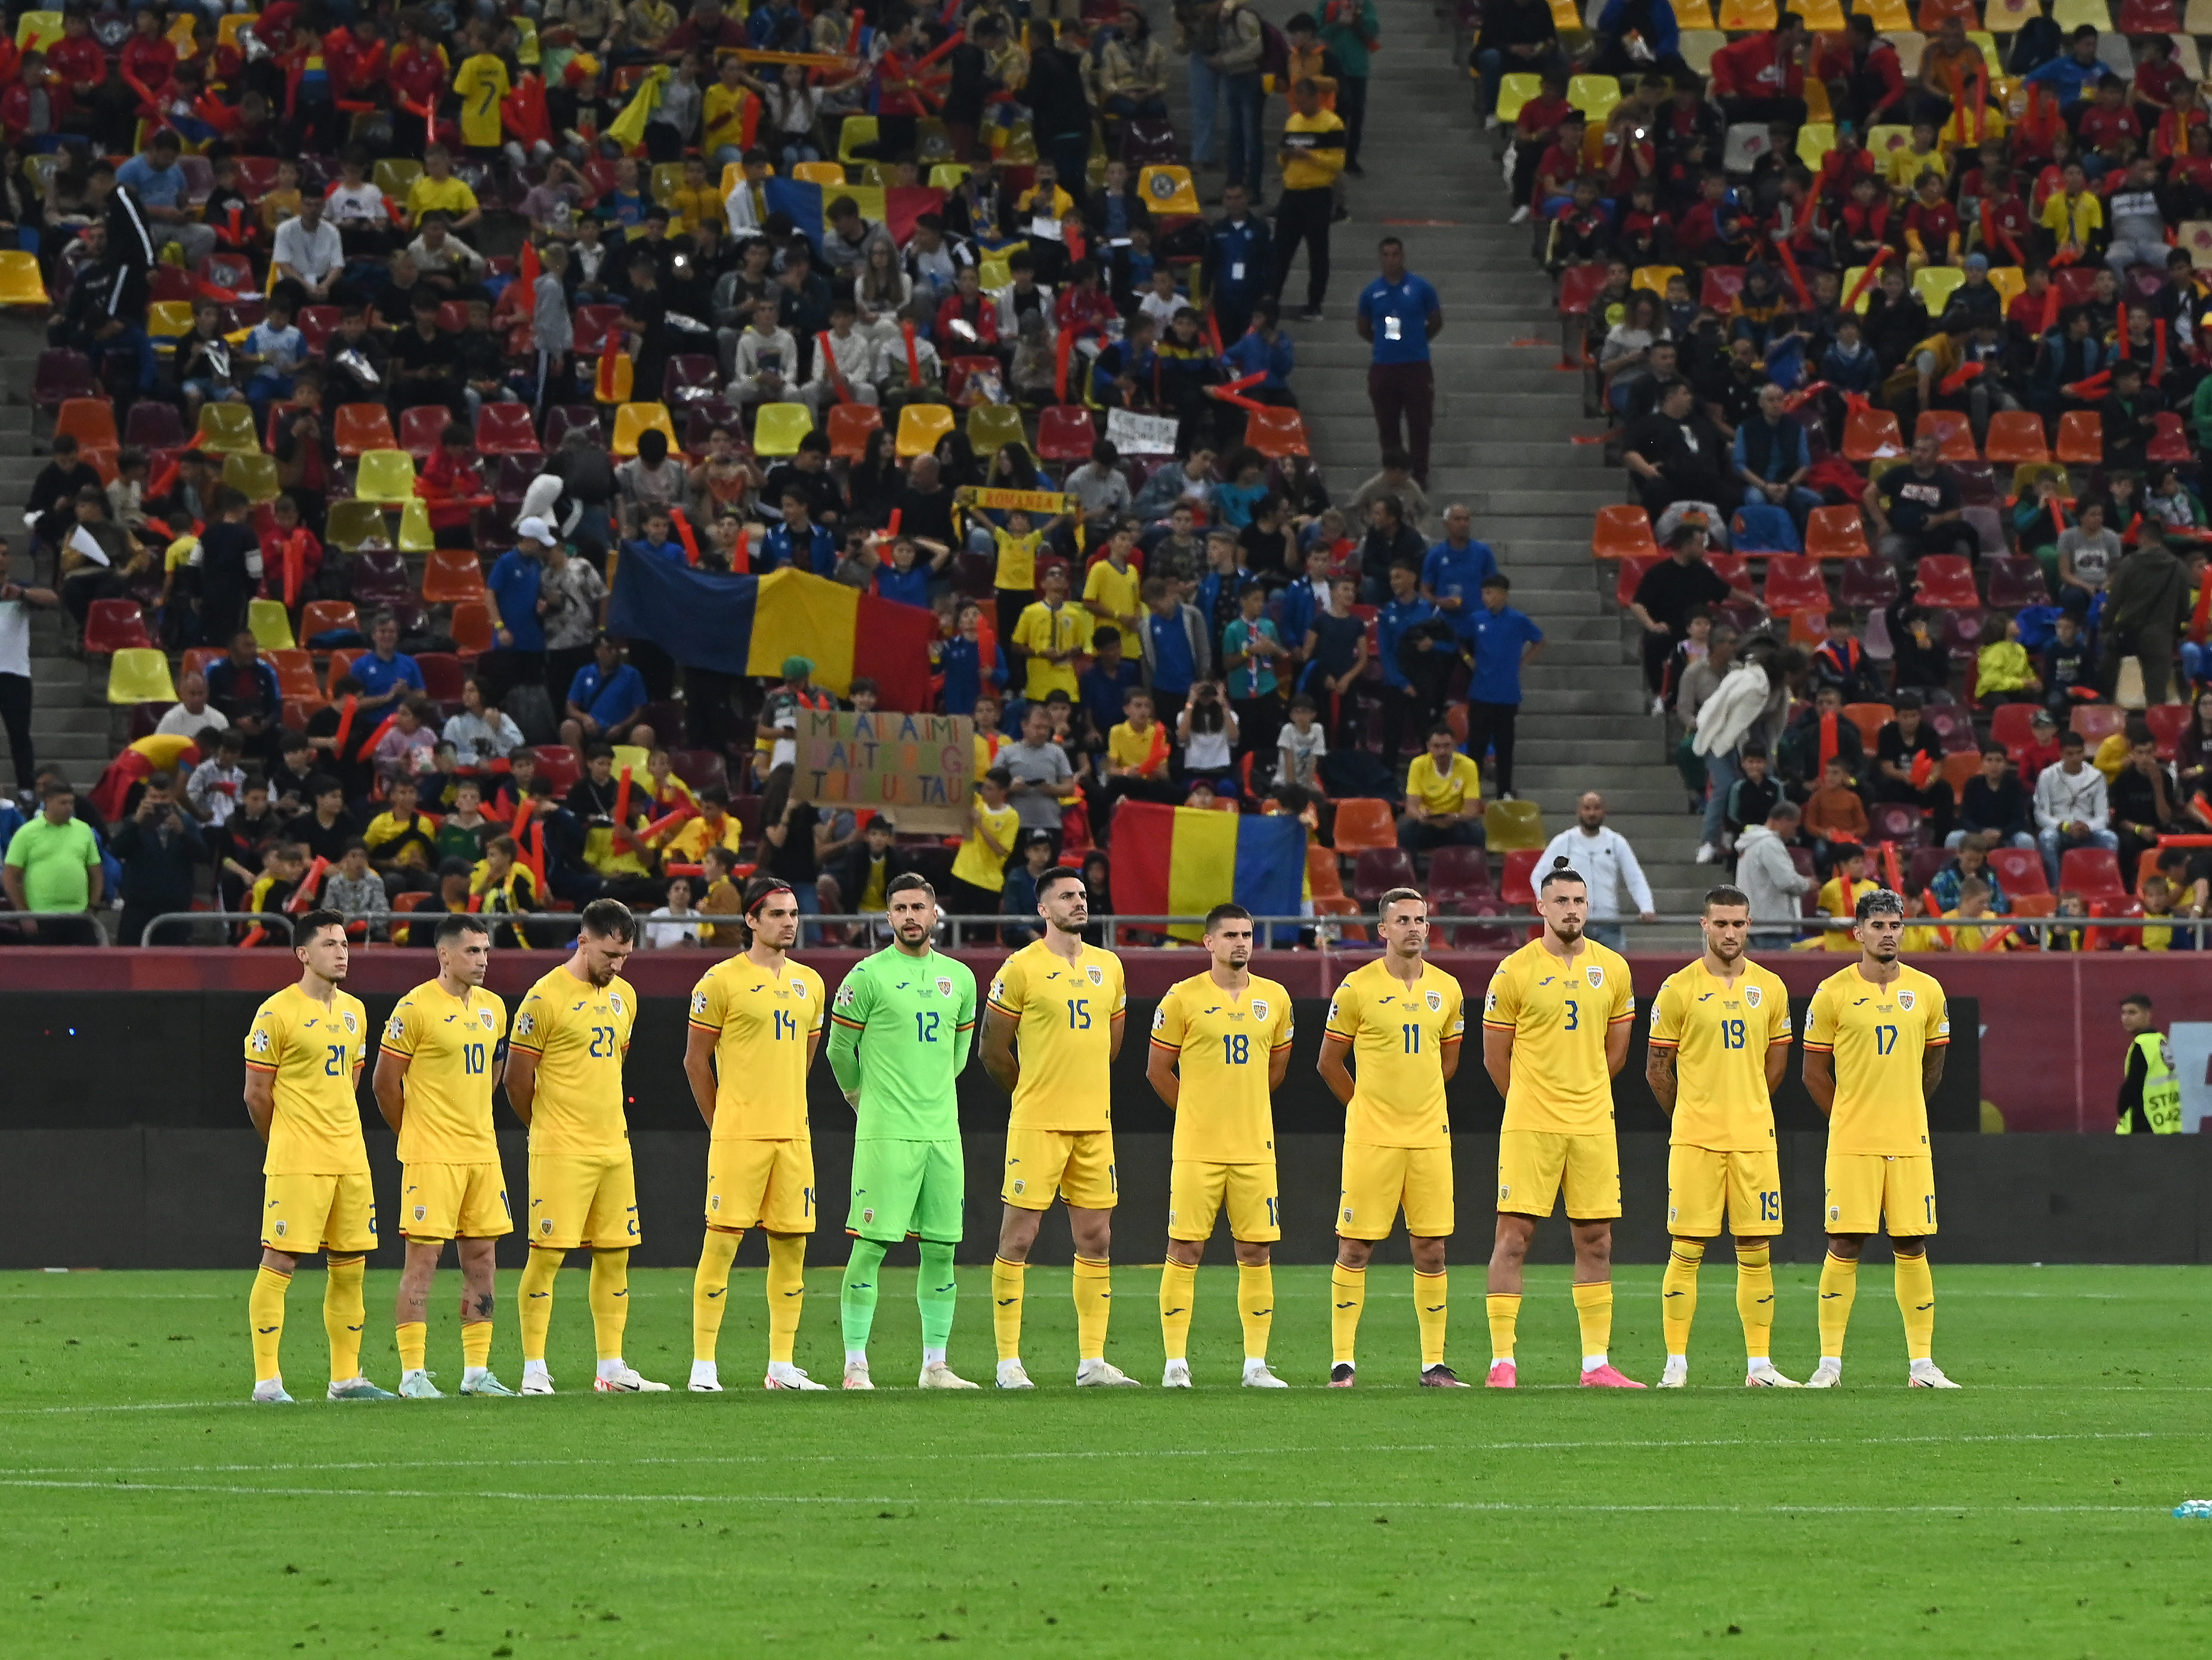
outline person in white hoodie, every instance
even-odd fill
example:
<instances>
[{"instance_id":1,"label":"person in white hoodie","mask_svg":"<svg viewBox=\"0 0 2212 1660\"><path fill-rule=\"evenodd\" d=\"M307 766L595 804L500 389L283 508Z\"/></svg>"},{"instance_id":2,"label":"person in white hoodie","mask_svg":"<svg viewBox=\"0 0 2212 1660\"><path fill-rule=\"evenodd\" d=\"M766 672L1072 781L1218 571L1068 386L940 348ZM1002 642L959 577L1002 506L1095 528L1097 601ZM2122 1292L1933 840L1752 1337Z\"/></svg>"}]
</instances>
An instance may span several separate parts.
<instances>
[{"instance_id":1,"label":"person in white hoodie","mask_svg":"<svg viewBox=\"0 0 2212 1660\"><path fill-rule=\"evenodd\" d=\"M1721 857L1727 796L1741 773L1735 762L1739 747L1760 719L1767 703L1771 681L1759 659L1747 655L1729 670L1713 693L1696 709L1689 741L1692 752L1705 759L1711 791L1705 811L1700 846L1695 857L1699 864L1711 863Z\"/></svg>"},{"instance_id":2,"label":"person in white hoodie","mask_svg":"<svg viewBox=\"0 0 2212 1660\"><path fill-rule=\"evenodd\" d=\"M1787 840L1797 831L1802 813L1796 805L1784 799L1775 806L1764 824L1746 828L1738 843L1736 883L1748 897L1754 947L1761 949L1786 949L1796 935L1802 895L1813 891L1815 878L1799 873L1791 857Z\"/></svg>"},{"instance_id":3,"label":"person in white hoodie","mask_svg":"<svg viewBox=\"0 0 2212 1660\"><path fill-rule=\"evenodd\" d=\"M1550 870L1561 859L1585 881L1589 897L1585 935L1618 952L1626 950L1621 923L1620 897L1625 891L1642 922L1656 920L1652 891L1627 839L1605 826L1605 803L1601 794L1589 790L1578 798L1577 825L1557 835L1545 848L1537 867Z\"/></svg>"},{"instance_id":4,"label":"person in white hoodie","mask_svg":"<svg viewBox=\"0 0 2212 1660\"><path fill-rule=\"evenodd\" d=\"M2105 778L2097 768L2085 763L2086 743L2081 733L2069 730L2062 736L2059 764L2045 767L2038 777L2033 797L2033 808L2049 886L2054 893L2059 891L2062 856L2068 848L2094 846L2118 853L2118 838L2109 828L2109 810Z\"/></svg>"}]
</instances>

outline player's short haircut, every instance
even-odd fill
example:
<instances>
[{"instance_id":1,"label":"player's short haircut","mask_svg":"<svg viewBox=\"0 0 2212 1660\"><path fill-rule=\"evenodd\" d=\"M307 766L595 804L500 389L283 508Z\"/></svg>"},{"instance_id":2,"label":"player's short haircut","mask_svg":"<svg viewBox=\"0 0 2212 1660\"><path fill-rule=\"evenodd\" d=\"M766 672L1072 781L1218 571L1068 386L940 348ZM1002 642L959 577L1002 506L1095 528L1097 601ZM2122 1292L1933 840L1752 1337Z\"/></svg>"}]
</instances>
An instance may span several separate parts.
<instances>
[{"instance_id":1,"label":"player's short haircut","mask_svg":"<svg viewBox=\"0 0 2212 1660\"><path fill-rule=\"evenodd\" d=\"M1540 897L1555 883L1570 881L1587 886L1586 879L1572 866L1571 859L1565 855L1555 856L1552 868L1545 873L1537 889Z\"/></svg>"},{"instance_id":2,"label":"player's short haircut","mask_svg":"<svg viewBox=\"0 0 2212 1660\"><path fill-rule=\"evenodd\" d=\"M1412 903L1420 905L1425 913L1427 907L1425 897L1419 890L1411 887L1398 887L1386 891L1378 901L1378 915L1387 917L1391 908L1399 903Z\"/></svg>"},{"instance_id":3,"label":"player's short haircut","mask_svg":"<svg viewBox=\"0 0 2212 1660\"><path fill-rule=\"evenodd\" d=\"M2148 994L2138 991L2124 996L2119 1000L2121 1007L2134 1006L2140 1007L2147 1012L2151 1011L2154 1006L2152 999Z\"/></svg>"},{"instance_id":4,"label":"player's short haircut","mask_svg":"<svg viewBox=\"0 0 2212 1660\"><path fill-rule=\"evenodd\" d=\"M1875 915L1893 915L1902 920L1905 915L1903 899L1898 893L1887 888L1877 888L1859 897L1855 910L1855 920L1862 923Z\"/></svg>"},{"instance_id":5,"label":"player's short haircut","mask_svg":"<svg viewBox=\"0 0 2212 1660\"><path fill-rule=\"evenodd\" d=\"M1839 842L1830 845L1831 868L1847 863L1853 859L1863 859L1866 856L1864 848L1855 842Z\"/></svg>"},{"instance_id":6,"label":"player's short haircut","mask_svg":"<svg viewBox=\"0 0 2212 1660\"><path fill-rule=\"evenodd\" d=\"M743 898L744 913L749 919L756 915L760 906L778 893L793 894L795 903L795 893L788 883L777 878L757 876L747 882Z\"/></svg>"},{"instance_id":7,"label":"player's short haircut","mask_svg":"<svg viewBox=\"0 0 2212 1660\"><path fill-rule=\"evenodd\" d=\"M1748 908L1749 903L1747 896L1742 890L1732 885L1722 884L1710 888L1703 897L1703 909L1708 913L1717 906Z\"/></svg>"},{"instance_id":8,"label":"player's short haircut","mask_svg":"<svg viewBox=\"0 0 2212 1660\"><path fill-rule=\"evenodd\" d=\"M443 917L437 926L433 937L434 945L441 946L459 939L465 934L489 934L489 926L480 915L469 913L451 913Z\"/></svg>"},{"instance_id":9,"label":"player's short haircut","mask_svg":"<svg viewBox=\"0 0 2212 1660\"><path fill-rule=\"evenodd\" d=\"M335 926L343 931L346 927L346 918L337 910L317 908L299 917L293 926L293 943L296 947L309 944L322 929Z\"/></svg>"},{"instance_id":10,"label":"player's short haircut","mask_svg":"<svg viewBox=\"0 0 2212 1660\"><path fill-rule=\"evenodd\" d=\"M628 906L617 899L603 898L590 902L579 915L581 931L597 939L630 943L636 938L636 923L634 915Z\"/></svg>"},{"instance_id":11,"label":"player's short haircut","mask_svg":"<svg viewBox=\"0 0 2212 1660\"><path fill-rule=\"evenodd\" d=\"M886 887L886 903L901 893L918 889L927 893L934 900L936 897L933 886L926 877L916 872L908 872L890 879Z\"/></svg>"},{"instance_id":12,"label":"player's short haircut","mask_svg":"<svg viewBox=\"0 0 2212 1660\"><path fill-rule=\"evenodd\" d=\"M1251 913L1244 907L1231 903L1224 903L1212 907L1207 914L1205 921L1206 933L1212 933L1222 921L1231 920L1252 921Z\"/></svg>"},{"instance_id":13,"label":"player's short haircut","mask_svg":"<svg viewBox=\"0 0 2212 1660\"><path fill-rule=\"evenodd\" d=\"M1080 873L1073 868L1056 865L1038 878L1036 885L1036 897L1041 903L1048 897L1057 885L1065 880L1071 880L1081 885L1083 881Z\"/></svg>"}]
</instances>

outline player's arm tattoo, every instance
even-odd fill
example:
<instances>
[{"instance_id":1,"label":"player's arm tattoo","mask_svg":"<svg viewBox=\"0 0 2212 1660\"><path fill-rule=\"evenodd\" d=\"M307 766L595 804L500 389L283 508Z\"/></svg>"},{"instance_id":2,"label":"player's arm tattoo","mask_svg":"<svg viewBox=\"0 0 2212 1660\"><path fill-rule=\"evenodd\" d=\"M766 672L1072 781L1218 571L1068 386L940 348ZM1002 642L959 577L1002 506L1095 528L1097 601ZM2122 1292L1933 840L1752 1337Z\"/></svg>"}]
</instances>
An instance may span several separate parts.
<instances>
[{"instance_id":1,"label":"player's arm tattoo","mask_svg":"<svg viewBox=\"0 0 2212 1660\"><path fill-rule=\"evenodd\" d=\"M1675 1107L1678 1090L1677 1051L1671 1047L1653 1044L1647 1050L1646 1080L1662 1112L1671 1118Z\"/></svg>"},{"instance_id":2,"label":"player's arm tattoo","mask_svg":"<svg viewBox=\"0 0 2212 1660\"><path fill-rule=\"evenodd\" d=\"M1922 1082L1923 1098L1932 1096L1940 1085L1943 1074L1945 1060L1948 1051L1948 1046L1937 1046L1923 1050Z\"/></svg>"}]
</instances>

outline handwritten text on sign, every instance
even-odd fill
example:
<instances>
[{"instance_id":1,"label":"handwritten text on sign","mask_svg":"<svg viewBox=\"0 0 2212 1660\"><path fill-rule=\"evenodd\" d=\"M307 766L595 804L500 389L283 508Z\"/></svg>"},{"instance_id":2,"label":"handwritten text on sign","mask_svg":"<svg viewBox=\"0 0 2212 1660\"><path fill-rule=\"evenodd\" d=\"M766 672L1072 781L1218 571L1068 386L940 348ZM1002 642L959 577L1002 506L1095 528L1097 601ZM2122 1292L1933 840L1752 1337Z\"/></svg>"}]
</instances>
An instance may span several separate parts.
<instances>
[{"instance_id":1,"label":"handwritten text on sign","mask_svg":"<svg viewBox=\"0 0 2212 1660\"><path fill-rule=\"evenodd\" d=\"M972 724L967 717L922 714L866 713L801 709L792 799L812 803L878 808L892 813L902 830L960 831L967 827L973 763Z\"/></svg>"}]
</instances>

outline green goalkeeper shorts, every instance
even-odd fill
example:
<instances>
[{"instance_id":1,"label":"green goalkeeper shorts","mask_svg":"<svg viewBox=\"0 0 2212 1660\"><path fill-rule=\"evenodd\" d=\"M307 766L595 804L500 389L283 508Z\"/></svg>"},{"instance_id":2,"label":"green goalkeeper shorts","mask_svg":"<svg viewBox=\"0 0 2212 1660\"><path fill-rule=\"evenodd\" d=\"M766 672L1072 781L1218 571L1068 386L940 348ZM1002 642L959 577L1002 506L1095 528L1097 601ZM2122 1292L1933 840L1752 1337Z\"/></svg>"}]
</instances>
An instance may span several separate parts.
<instances>
[{"instance_id":1,"label":"green goalkeeper shorts","mask_svg":"<svg viewBox=\"0 0 2212 1660\"><path fill-rule=\"evenodd\" d=\"M846 1226L849 1234L886 1244L916 1236L930 1243L957 1243L962 1239L965 1172L960 1140L954 1138L932 1140L865 1140L854 1143L851 1205Z\"/></svg>"}]
</instances>

